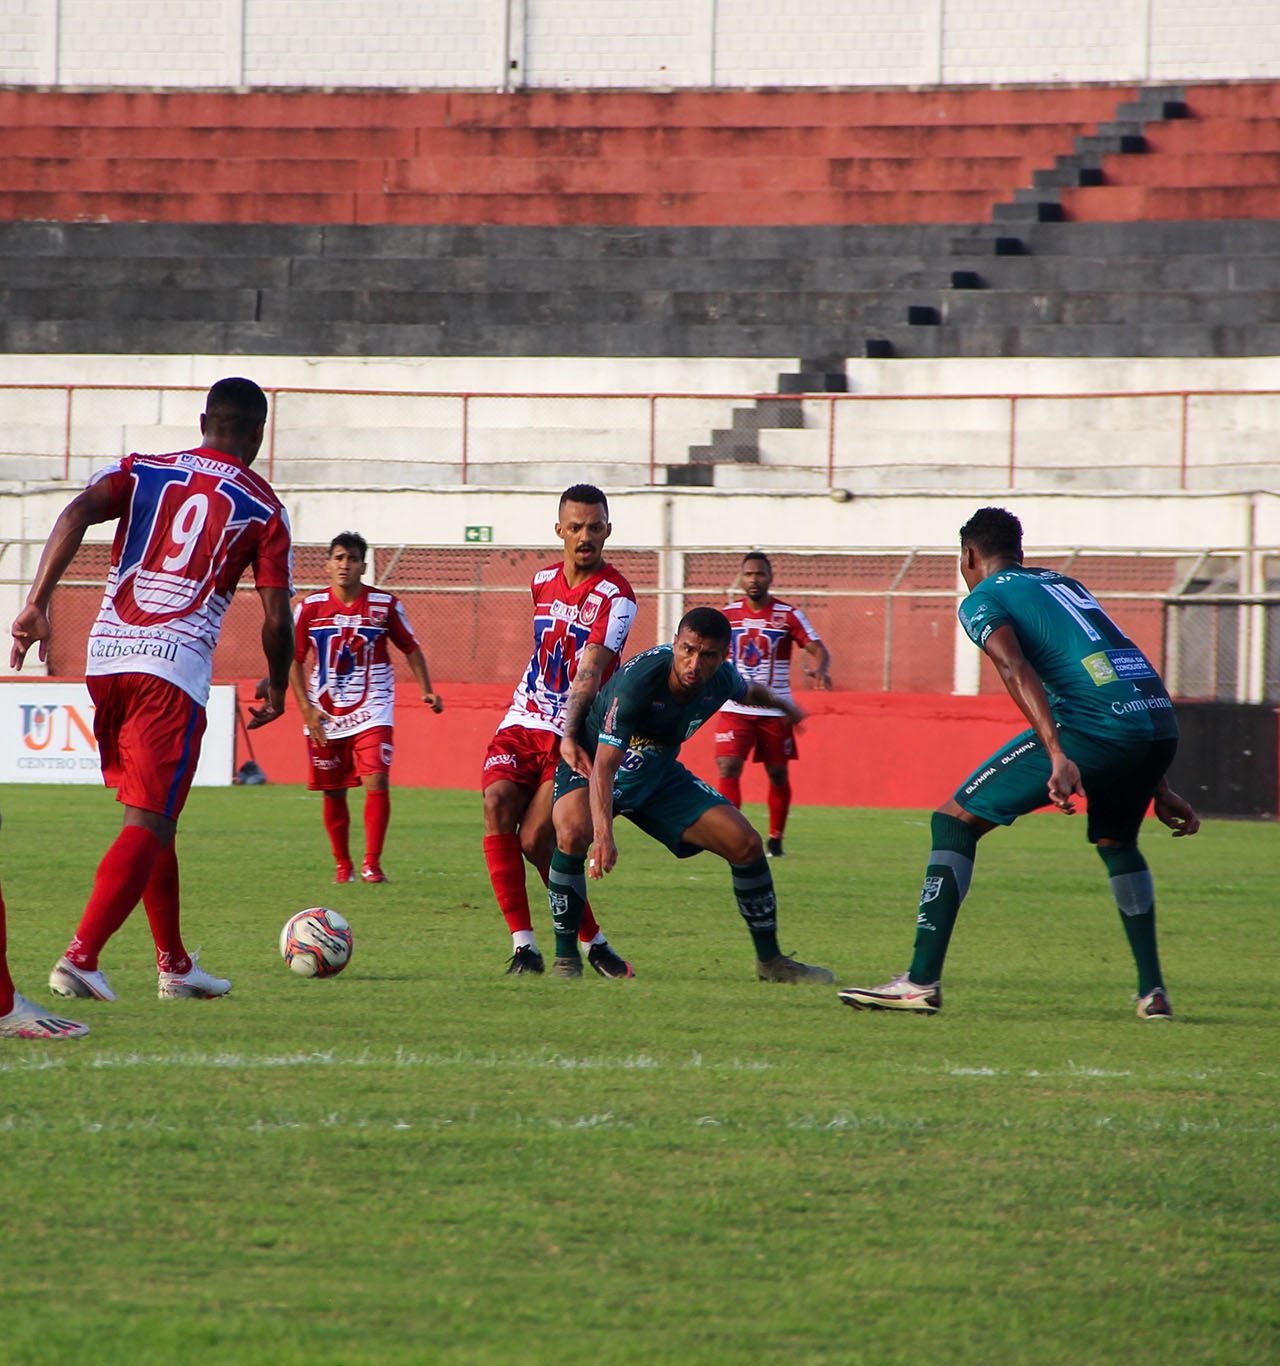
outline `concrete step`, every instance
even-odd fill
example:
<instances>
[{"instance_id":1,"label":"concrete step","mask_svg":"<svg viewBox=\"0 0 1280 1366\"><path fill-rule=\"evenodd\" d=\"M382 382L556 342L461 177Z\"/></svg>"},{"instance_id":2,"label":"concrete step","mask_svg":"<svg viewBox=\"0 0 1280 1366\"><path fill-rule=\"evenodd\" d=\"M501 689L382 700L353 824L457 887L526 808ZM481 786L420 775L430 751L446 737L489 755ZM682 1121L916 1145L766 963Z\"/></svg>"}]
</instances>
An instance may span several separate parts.
<instances>
[{"instance_id":1,"label":"concrete step","mask_svg":"<svg viewBox=\"0 0 1280 1366\"><path fill-rule=\"evenodd\" d=\"M159 257L123 256L84 258L75 255L57 256L4 255L0 255L0 288L55 290L82 288L91 281L93 289L143 288L161 290L229 290L289 287L292 263L289 257Z\"/></svg>"},{"instance_id":2,"label":"concrete step","mask_svg":"<svg viewBox=\"0 0 1280 1366\"><path fill-rule=\"evenodd\" d=\"M1122 184L1062 191L1062 210L1065 217L1075 221L1197 220L1227 218L1280 219L1280 185L1268 184L1192 187L1126 185Z\"/></svg>"},{"instance_id":3,"label":"concrete step","mask_svg":"<svg viewBox=\"0 0 1280 1366\"><path fill-rule=\"evenodd\" d=\"M1066 222L1061 224L1036 224L1021 230L1031 254L1038 256L1053 255L1099 256L1170 255L1207 256L1266 255L1275 251L1280 238L1274 222L1220 219L1216 220Z\"/></svg>"},{"instance_id":4,"label":"concrete step","mask_svg":"<svg viewBox=\"0 0 1280 1366\"><path fill-rule=\"evenodd\" d=\"M1228 151L1168 153L1130 159L1106 158L1104 168L1108 185L1153 186L1183 189L1237 186L1274 186L1280 179L1280 149L1273 151Z\"/></svg>"},{"instance_id":5,"label":"concrete step","mask_svg":"<svg viewBox=\"0 0 1280 1366\"><path fill-rule=\"evenodd\" d=\"M1203 153L1226 152L1280 152L1280 121L1274 114L1262 117L1198 117L1186 123L1149 126L1145 131L1149 151L1154 154L1196 151Z\"/></svg>"},{"instance_id":6,"label":"concrete step","mask_svg":"<svg viewBox=\"0 0 1280 1366\"><path fill-rule=\"evenodd\" d=\"M883 337L900 357L1093 357L1268 356L1280 354L1280 324L1219 325L1117 324L944 325L928 329L883 329Z\"/></svg>"},{"instance_id":7,"label":"concrete step","mask_svg":"<svg viewBox=\"0 0 1280 1366\"><path fill-rule=\"evenodd\" d=\"M803 190L776 198L754 191L559 194L362 192L291 193L62 191L33 189L0 191L0 218L66 221L88 218L109 221L262 224L476 225L501 224L538 226L795 225L863 223L892 224L985 222L997 190Z\"/></svg>"},{"instance_id":8,"label":"concrete step","mask_svg":"<svg viewBox=\"0 0 1280 1366\"><path fill-rule=\"evenodd\" d=\"M1013 289L989 289L977 292L948 293L942 307L943 322L951 326L975 325L980 326L1057 324L1154 325L1200 325L1211 329L1217 326L1280 323L1280 292L1247 290L1235 293L1152 290L1075 291L1046 293Z\"/></svg>"},{"instance_id":9,"label":"concrete step","mask_svg":"<svg viewBox=\"0 0 1280 1366\"><path fill-rule=\"evenodd\" d=\"M270 255L374 261L391 258L559 258L575 261L647 259L728 258L743 260L824 257L852 261L928 257L944 251L962 224L880 224L718 226L669 225L643 230L602 225L552 225L542 226L466 225L238 224L159 222L86 223L0 220L0 253L7 255L55 256L262 257Z\"/></svg>"}]
</instances>

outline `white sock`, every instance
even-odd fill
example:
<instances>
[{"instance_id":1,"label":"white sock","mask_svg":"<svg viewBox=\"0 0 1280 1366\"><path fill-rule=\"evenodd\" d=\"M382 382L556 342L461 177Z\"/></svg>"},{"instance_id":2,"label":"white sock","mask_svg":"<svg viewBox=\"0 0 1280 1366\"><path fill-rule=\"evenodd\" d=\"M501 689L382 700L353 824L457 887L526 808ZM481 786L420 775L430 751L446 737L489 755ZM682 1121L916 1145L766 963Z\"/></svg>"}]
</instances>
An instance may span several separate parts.
<instances>
[{"instance_id":1,"label":"white sock","mask_svg":"<svg viewBox=\"0 0 1280 1366\"><path fill-rule=\"evenodd\" d=\"M528 948L537 951L536 939L531 929L512 932L513 949Z\"/></svg>"}]
</instances>

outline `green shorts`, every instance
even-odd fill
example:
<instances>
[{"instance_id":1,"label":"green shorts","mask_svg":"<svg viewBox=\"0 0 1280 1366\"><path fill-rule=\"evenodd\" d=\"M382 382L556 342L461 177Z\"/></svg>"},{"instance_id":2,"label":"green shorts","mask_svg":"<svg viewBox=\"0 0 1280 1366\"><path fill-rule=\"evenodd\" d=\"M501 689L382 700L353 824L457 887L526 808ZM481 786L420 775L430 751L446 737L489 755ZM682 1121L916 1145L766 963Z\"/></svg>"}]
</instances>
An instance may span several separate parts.
<instances>
[{"instance_id":1,"label":"green shorts","mask_svg":"<svg viewBox=\"0 0 1280 1366\"><path fill-rule=\"evenodd\" d=\"M1065 752L1080 769L1088 807L1087 836L1092 844L1103 838L1125 844L1135 841L1149 804L1177 749L1177 740L1108 741L1063 729L1060 734ZM1022 732L978 767L953 794L954 801L969 813L999 825L1009 825L1019 816L1049 804L1047 789L1051 766L1047 753L1032 730Z\"/></svg>"},{"instance_id":2,"label":"green shorts","mask_svg":"<svg viewBox=\"0 0 1280 1366\"><path fill-rule=\"evenodd\" d=\"M682 834L713 806L731 804L717 790L695 776L680 763L672 761L648 766L635 774L619 773L614 788L614 814L624 816L647 834L663 844L677 857L684 858L702 852L702 847L682 840ZM554 801L569 792L587 787L589 782L561 760L555 775Z\"/></svg>"}]
</instances>

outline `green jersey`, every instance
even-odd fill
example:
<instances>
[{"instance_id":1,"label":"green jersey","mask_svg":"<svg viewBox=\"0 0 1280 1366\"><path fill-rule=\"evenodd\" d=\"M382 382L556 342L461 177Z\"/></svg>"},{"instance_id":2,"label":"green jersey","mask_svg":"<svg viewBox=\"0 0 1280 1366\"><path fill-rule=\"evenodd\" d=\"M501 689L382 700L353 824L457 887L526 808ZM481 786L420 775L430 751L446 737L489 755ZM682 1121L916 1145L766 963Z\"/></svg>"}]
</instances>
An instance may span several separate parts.
<instances>
[{"instance_id":1,"label":"green jersey","mask_svg":"<svg viewBox=\"0 0 1280 1366\"><path fill-rule=\"evenodd\" d=\"M1178 731L1171 701L1157 672L1137 646L1125 636L1081 583L1054 570L1014 565L984 579L959 607L960 622L974 643L983 648L992 632L1005 624L1013 627L1023 652L1044 685L1054 717L1062 727L1102 738L1126 740L1176 738Z\"/></svg>"},{"instance_id":2,"label":"green jersey","mask_svg":"<svg viewBox=\"0 0 1280 1366\"><path fill-rule=\"evenodd\" d=\"M626 662L598 694L584 722L583 745L593 757L600 743L627 750L618 774L623 782L675 761L683 742L695 733L727 700L740 701L748 689L748 683L728 661L719 667L705 686L688 701L678 699L667 687L673 660L673 646L663 645L649 649Z\"/></svg>"}]
</instances>

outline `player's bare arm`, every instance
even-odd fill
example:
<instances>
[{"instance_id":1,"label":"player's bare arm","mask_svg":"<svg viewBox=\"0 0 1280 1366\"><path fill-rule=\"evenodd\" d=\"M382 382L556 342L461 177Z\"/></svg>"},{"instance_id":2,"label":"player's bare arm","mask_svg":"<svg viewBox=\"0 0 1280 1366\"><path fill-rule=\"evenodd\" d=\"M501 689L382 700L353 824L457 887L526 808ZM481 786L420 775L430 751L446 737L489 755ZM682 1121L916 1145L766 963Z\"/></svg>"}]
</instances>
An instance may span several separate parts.
<instances>
[{"instance_id":1,"label":"player's bare arm","mask_svg":"<svg viewBox=\"0 0 1280 1366\"><path fill-rule=\"evenodd\" d=\"M39 643L38 657L43 662L47 657L47 644L50 633L48 605L54 589L80 547L88 527L117 517L121 510L112 494L109 482L104 480L86 489L71 500L59 515L44 548L26 604L13 622L11 630L14 641L11 653L11 668L20 669L32 644Z\"/></svg>"},{"instance_id":2,"label":"player's bare arm","mask_svg":"<svg viewBox=\"0 0 1280 1366\"><path fill-rule=\"evenodd\" d=\"M825 644L819 640L814 640L807 643L803 648L809 661L803 667L813 689L819 691L831 691L832 683L829 671L830 654Z\"/></svg>"},{"instance_id":3,"label":"player's bare arm","mask_svg":"<svg viewBox=\"0 0 1280 1366\"><path fill-rule=\"evenodd\" d=\"M431 708L433 713L440 714L444 706L442 697L433 690L424 653L419 646L406 655L406 663L418 684L422 701Z\"/></svg>"},{"instance_id":4,"label":"player's bare arm","mask_svg":"<svg viewBox=\"0 0 1280 1366\"><path fill-rule=\"evenodd\" d=\"M776 709L782 711L792 725L798 727L802 725L807 715L789 699L782 696L766 685L752 682L741 700L744 705Z\"/></svg>"},{"instance_id":5,"label":"player's bare arm","mask_svg":"<svg viewBox=\"0 0 1280 1366\"><path fill-rule=\"evenodd\" d=\"M591 771L589 792L593 831L593 842L586 872L590 878L598 880L615 867L618 855L613 833L613 796L615 779L626 753L626 748L613 745L600 745Z\"/></svg>"},{"instance_id":6,"label":"player's bare arm","mask_svg":"<svg viewBox=\"0 0 1280 1366\"><path fill-rule=\"evenodd\" d=\"M577 739L581 731L581 724L599 691L603 679L616 657L616 652L596 641L584 647L565 705L563 733L560 746L561 757L574 771L585 777L591 777L592 765L590 757Z\"/></svg>"},{"instance_id":7,"label":"player's bare arm","mask_svg":"<svg viewBox=\"0 0 1280 1366\"><path fill-rule=\"evenodd\" d=\"M314 745L323 746L327 743L324 725L324 714L312 702L307 694L304 664L295 658L291 664L289 677L290 687L296 701L309 737ZM265 679L258 696L265 697L269 681Z\"/></svg>"},{"instance_id":8,"label":"player's bare arm","mask_svg":"<svg viewBox=\"0 0 1280 1366\"><path fill-rule=\"evenodd\" d=\"M1051 772L1048 784L1049 800L1068 815L1075 811L1074 797L1084 795L1079 769L1062 749L1057 727L1044 686L1022 650L1012 626L1002 625L992 632L984 646L1009 694L1025 717L1050 757Z\"/></svg>"},{"instance_id":9,"label":"player's bare arm","mask_svg":"<svg viewBox=\"0 0 1280 1366\"><path fill-rule=\"evenodd\" d=\"M259 587L257 591L263 606L264 618L261 637L268 668L266 695L262 707L249 709L250 718L246 728L251 729L267 724L284 714L285 696L294 662L295 634L288 590L282 587Z\"/></svg>"},{"instance_id":10,"label":"player's bare arm","mask_svg":"<svg viewBox=\"0 0 1280 1366\"><path fill-rule=\"evenodd\" d=\"M1193 835L1199 831L1201 822L1198 815L1187 801L1171 789L1166 776L1162 778L1154 797L1154 810L1158 819L1172 830L1175 837Z\"/></svg>"}]
</instances>

